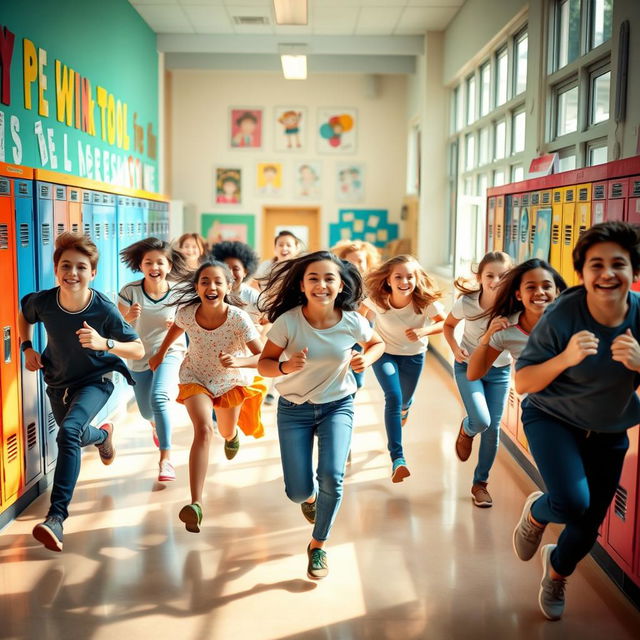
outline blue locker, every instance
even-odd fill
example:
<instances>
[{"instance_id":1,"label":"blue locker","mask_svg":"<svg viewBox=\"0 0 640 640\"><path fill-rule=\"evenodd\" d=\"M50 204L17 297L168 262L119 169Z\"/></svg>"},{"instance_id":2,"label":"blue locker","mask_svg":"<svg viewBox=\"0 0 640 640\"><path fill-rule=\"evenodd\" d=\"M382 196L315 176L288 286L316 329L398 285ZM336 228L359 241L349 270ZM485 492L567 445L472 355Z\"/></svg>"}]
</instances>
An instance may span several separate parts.
<instances>
[{"instance_id":1,"label":"blue locker","mask_svg":"<svg viewBox=\"0 0 640 640\"><path fill-rule=\"evenodd\" d=\"M92 226L93 222L92 207L92 192L84 189L81 193L81 225L82 231L86 236L91 237L93 236L93 231Z\"/></svg>"}]
</instances>

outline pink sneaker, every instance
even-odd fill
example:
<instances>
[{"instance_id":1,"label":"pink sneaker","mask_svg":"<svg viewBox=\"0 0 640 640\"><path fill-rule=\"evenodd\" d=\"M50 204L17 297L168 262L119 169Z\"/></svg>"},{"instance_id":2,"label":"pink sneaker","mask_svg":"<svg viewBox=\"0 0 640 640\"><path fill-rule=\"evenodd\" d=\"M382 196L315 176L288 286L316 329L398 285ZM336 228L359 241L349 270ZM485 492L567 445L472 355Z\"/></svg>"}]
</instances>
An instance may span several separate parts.
<instances>
[{"instance_id":1,"label":"pink sneaker","mask_svg":"<svg viewBox=\"0 0 640 640\"><path fill-rule=\"evenodd\" d=\"M175 468L169 460L165 459L160 462L159 469L158 482L165 482L174 481L176 478Z\"/></svg>"}]
</instances>

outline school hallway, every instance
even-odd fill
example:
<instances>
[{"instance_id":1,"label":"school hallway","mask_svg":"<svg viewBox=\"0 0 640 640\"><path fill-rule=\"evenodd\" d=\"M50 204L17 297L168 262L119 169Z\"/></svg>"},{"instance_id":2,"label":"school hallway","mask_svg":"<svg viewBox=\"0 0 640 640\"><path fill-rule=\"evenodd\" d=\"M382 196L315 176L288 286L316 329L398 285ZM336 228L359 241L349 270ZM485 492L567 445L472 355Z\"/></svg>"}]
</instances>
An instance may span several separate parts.
<instances>
[{"instance_id":1,"label":"school hallway","mask_svg":"<svg viewBox=\"0 0 640 640\"><path fill-rule=\"evenodd\" d=\"M112 466L104 468L94 450L87 450L65 530L63 554L47 551L31 537L31 529L46 513L50 493L42 495L2 532L0 554L0 638L74 639L109 640L120 637L158 640L225 639L380 639L533 638L573 640L638 638L640 614L590 557L583 561L568 583L564 620L547 623L538 608L539 554L528 564L515 559L510 538L525 497L535 486L503 448L500 452L489 484L495 507L483 510L473 506L469 492L475 455L464 465L455 458L454 441L463 411L451 378L431 354L428 359L404 435L406 457L412 476L402 483L392 485L382 419L383 397L371 370L357 398L352 464L347 469L343 504L327 546L330 576L317 584L306 578L306 548L311 530L300 511L284 494L273 406L264 409L267 437L256 441L244 438L237 459L227 462L219 436L214 442L205 494L203 532L188 534L176 514L189 497L187 460L192 431L183 407L175 407L174 459L179 479L165 486L157 483L157 455L148 425L133 410L115 426L116 459ZM542 543L554 541L558 531L551 526Z\"/></svg>"}]
</instances>

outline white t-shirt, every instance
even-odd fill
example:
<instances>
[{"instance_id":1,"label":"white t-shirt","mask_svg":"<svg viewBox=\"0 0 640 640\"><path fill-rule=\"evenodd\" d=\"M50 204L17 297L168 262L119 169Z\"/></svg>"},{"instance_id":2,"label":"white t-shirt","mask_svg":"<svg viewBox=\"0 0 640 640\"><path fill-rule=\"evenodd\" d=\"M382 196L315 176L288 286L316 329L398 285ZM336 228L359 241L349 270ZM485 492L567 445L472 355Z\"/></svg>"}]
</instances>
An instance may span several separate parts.
<instances>
[{"instance_id":1,"label":"white t-shirt","mask_svg":"<svg viewBox=\"0 0 640 640\"><path fill-rule=\"evenodd\" d=\"M518 359L529 339L529 335L517 324L521 313L517 313L509 318L510 326L503 330L497 332L490 337L490 347L498 351L505 351L511 354L514 361Z\"/></svg>"},{"instance_id":2,"label":"white t-shirt","mask_svg":"<svg viewBox=\"0 0 640 640\"><path fill-rule=\"evenodd\" d=\"M341 320L329 329L317 329L311 326L302 313L302 306L297 306L278 317L267 334L268 339L278 346L284 348L285 360L306 347L308 351L306 365L302 370L279 377L275 386L279 393L289 401L298 404L309 402L315 404L322 404L338 400L354 393L357 388L354 376L350 366L352 348L355 343L365 343L371 339L373 331L366 319L355 311L343 311Z\"/></svg>"},{"instance_id":3,"label":"white t-shirt","mask_svg":"<svg viewBox=\"0 0 640 640\"><path fill-rule=\"evenodd\" d=\"M417 341L413 342L408 339L405 333L407 329L420 329L433 323L432 317L440 316L444 317L445 313L443 305L437 301L427 306L422 313L416 313L412 303L400 309L391 307L387 310L375 304L370 298L363 300L364 305L375 312L374 327L386 344L385 352L394 355L410 356L417 355L426 351L428 346L428 336L425 336Z\"/></svg>"},{"instance_id":4,"label":"white t-shirt","mask_svg":"<svg viewBox=\"0 0 640 640\"><path fill-rule=\"evenodd\" d=\"M176 313L176 306L168 306L176 297L176 291L170 288L163 298L157 300L148 296L144 290L143 285L144 279L126 284L119 293L120 302L129 306L138 303L142 308L141 315L130 324L138 334L145 348L144 358L140 360L127 360L127 367L134 372L140 372L148 370L148 359L157 352L168 330L167 321L173 319ZM175 354L182 358L186 350L186 341L183 335L169 347L168 354Z\"/></svg>"},{"instance_id":5,"label":"white t-shirt","mask_svg":"<svg viewBox=\"0 0 640 640\"><path fill-rule=\"evenodd\" d=\"M254 323L258 326L261 315L257 307L257 302L260 292L256 289L243 282L240 286L239 297L246 305L241 309L248 313Z\"/></svg>"},{"instance_id":6,"label":"white t-shirt","mask_svg":"<svg viewBox=\"0 0 640 640\"><path fill-rule=\"evenodd\" d=\"M195 315L200 303L179 308L175 318L175 324L186 331L189 337L189 348L180 368L179 379L181 384L195 383L207 388L214 398L220 396L236 386L248 386L253 381L257 370L246 368L224 368L220 362L219 353L226 353L239 357L246 357L246 343L259 338L259 334L249 316L245 311L229 305L227 319L220 327L210 330L205 329L197 323Z\"/></svg>"},{"instance_id":7,"label":"white t-shirt","mask_svg":"<svg viewBox=\"0 0 640 640\"><path fill-rule=\"evenodd\" d=\"M488 320L488 316L476 319L470 319L485 312L479 305L479 299L480 291L470 294L460 296L454 303L451 313L455 318L465 321L461 345L470 354L474 351L478 344L480 339L486 331ZM511 364L511 357L509 353L505 351L498 356L493 365L495 367L505 366Z\"/></svg>"}]
</instances>

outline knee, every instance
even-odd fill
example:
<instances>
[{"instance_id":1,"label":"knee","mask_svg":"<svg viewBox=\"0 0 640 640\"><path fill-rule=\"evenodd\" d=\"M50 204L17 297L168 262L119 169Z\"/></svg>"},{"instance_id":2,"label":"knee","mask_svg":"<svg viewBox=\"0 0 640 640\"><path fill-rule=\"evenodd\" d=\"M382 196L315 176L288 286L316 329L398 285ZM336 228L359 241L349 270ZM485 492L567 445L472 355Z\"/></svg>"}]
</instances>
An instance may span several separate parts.
<instances>
[{"instance_id":1,"label":"knee","mask_svg":"<svg viewBox=\"0 0 640 640\"><path fill-rule=\"evenodd\" d=\"M310 488L285 486L285 492L289 500L298 504L305 502L309 498L313 495L313 487Z\"/></svg>"},{"instance_id":2,"label":"knee","mask_svg":"<svg viewBox=\"0 0 640 640\"><path fill-rule=\"evenodd\" d=\"M200 443L206 445L210 444L214 436L213 425L213 421L205 421L205 422L194 424L194 439Z\"/></svg>"},{"instance_id":3,"label":"knee","mask_svg":"<svg viewBox=\"0 0 640 640\"><path fill-rule=\"evenodd\" d=\"M65 423L59 428L56 439L59 448L78 447L82 446L82 433L80 427L72 423Z\"/></svg>"},{"instance_id":4,"label":"knee","mask_svg":"<svg viewBox=\"0 0 640 640\"><path fill-rule=\"evenodd\" d=\"M558 496L550 495L550 503L551 507L560 517L561 521L566 522L576 521L583 517L589 507L589 495L585 492L573 492Z\"/></svg>"},{"instance_id":5,"label":"knee","mask_svg":"<svg viewBox=\"0 0 640 640\"><path fill-rule=\"evenodd\" d=\"M402 403L402 397L401 393L399 389L394 388L384 390L385 404L388 407L400 407Z\"/></svg>"},{"instance_id":6,"label":"knee","mask_svg":"<svg viewBox=\"0 0 640 640\"><path fill-rule=\"evenodd\" d=\"M318 478L319 490L333 498L337 498L341 497L343 489L343 484L344 472L342 471L335 470L327 473L321 473Z\"/></svg>"},{"instance_id":7,"label":"knee","mask_svg":"<svg viewBox=\"0 0 640 640\"><path fill-rule=\"evenodd\" d=\"M150 402L151 409L154 414L163 412L165 409L169 401L169 395L165 392L156 392L151 395Z\"/></svg>"}]
</instances>

